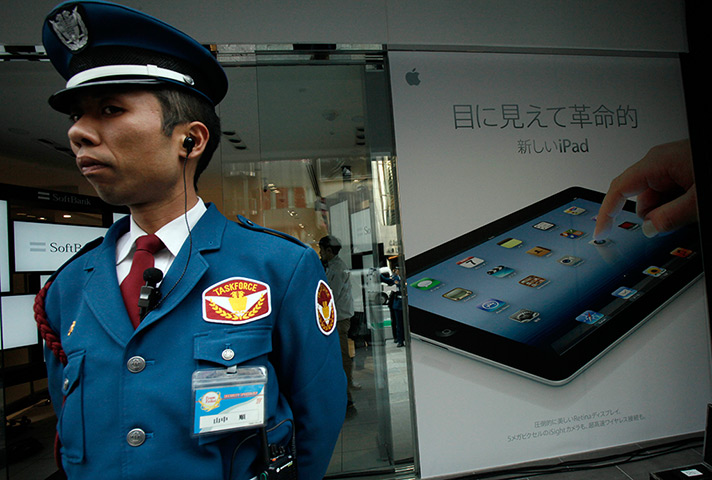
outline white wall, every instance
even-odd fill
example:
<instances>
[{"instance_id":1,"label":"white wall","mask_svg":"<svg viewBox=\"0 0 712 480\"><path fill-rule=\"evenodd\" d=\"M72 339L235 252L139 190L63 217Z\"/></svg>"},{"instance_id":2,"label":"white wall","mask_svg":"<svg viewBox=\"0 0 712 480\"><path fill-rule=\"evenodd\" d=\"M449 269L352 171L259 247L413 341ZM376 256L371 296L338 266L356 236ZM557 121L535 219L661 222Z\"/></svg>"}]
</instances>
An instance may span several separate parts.
<instances>
[{"instance_id":1,"label":"white wall","mask_svg":"<svg viewBox=\"0 0 712 480\"><path fill-rule=\"evenodd\" d=\"M190 0L126 0L121 3L157 16L205 43L243 43L254 44L297 43L357 43L386 44L397 48L434 47L438 48L501 47L562 48L637 51L678 52L686 49L682 0L381 0L319 0L302 2L278 0L249 1L245 0L208 0L200 3ZM0 18L0 45L39 45L42 19L58 1L54 0L35 0L28 2L2 0L0 4L3 14Z\"/></svg>"}]
</instances>

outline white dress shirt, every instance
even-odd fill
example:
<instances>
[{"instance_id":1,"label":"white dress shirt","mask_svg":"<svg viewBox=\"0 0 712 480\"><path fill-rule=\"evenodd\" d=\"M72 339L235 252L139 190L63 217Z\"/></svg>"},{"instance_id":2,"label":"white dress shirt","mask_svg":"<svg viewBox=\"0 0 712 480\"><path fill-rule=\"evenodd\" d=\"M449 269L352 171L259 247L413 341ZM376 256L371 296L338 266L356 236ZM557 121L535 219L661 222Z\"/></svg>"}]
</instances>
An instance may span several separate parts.
<instances>
[{"instance_id":1,"label":"white dress shirt","mask_svg":"<svg viewBox=\"0 0 712 480\"><path fill-rule=\"evenodd\" d=\"M185 215L181 215L159 229L156 234L166 247L155 254L155 260L154 267L161 270L165 275L179 252L189 233L188 225L191 231L207 209L202 199L198 198L197 203ZM116 267L119 284L128 276L135 250L135 243L137 238L147 234L135 222L132 216L130 222L130 230L118 239L116 249Z\"/></svg>"}]
</instances>

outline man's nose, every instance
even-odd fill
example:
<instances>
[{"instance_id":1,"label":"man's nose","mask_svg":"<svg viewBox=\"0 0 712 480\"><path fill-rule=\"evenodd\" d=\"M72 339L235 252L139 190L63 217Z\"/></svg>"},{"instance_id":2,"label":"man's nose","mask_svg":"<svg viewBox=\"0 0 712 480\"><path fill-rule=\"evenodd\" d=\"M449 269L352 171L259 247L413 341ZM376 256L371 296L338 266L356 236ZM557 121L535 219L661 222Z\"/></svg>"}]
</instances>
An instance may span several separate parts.
<instances>
[{"instance_id":1,"label":"man's nose","mask_svg":"<svg viewBox=\"0 0 712 480\"><path fill-rule=\"evenodd\" d=\"M68 136L73 150L79 149L83 146L89 146L96 145L100 142L98 132L90 116L84 115L75 121L68 131Z\"/></svg>"}]
</instances>

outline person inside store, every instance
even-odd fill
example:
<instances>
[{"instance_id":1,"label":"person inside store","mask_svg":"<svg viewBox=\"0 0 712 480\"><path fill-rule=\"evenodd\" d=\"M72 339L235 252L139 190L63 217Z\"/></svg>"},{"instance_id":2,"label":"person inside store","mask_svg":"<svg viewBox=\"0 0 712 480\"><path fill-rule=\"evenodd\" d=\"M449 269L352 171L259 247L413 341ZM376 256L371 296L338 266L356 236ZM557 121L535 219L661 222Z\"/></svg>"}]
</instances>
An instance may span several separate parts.
<instances>
[{"instance_id":1,"label":"person inside store","mask_svg":"<svg viewBox=\"0 0 712 480\"><path fill-rule=\"evenodd\" d=\"M43 26L43 40L49 59L68 84L48 99L51 107L71 118L68 136L79 170L106 203L127 206L131 214L117 221L100 240L91 243L52 276L36 298L35 315L45 343L50 395L57 414L57 447L61 468L70 479L154 478L229 479L265 478L265 472L288 471L290 478L318 479L324 476L345 417L346 387L336 329L336 304L315 250L290 237L258 226L243 217L231 222L197 195L196 184L218 145L221 125L214 109L227 93L227 75L210 51L190 37L158 19L123 6L96 0L63 3L50 12Z\"/></svg>"},{"instance_id":2,"label":"person inside store","mask_svg":"<svg viewBox=\"0 0 712 480\"><path fill-rule=\"evenodd\" d=\"M401 279L398 266L394 265L392 268L393 275L380 274L380 281L388 285L397 287L395 291L391 292L388 298L388 304L391 315L391 319L393 326L394 341L399 348L405 346L405 336L403 318L403 307L402 300ZM397 260L393 259L394 263Z\"/></svg>"},{"instance_id":3,"label":"person inside store","mask_svg":"<svg viewBox=\"0 0 712 480\"><path fill-rule=\"evenodd\" d=\"M350 271L346 264L339 256L342 246L338 238L332 235L328 235L321 238L318 243L320 257L326 274L327 280L334 294L337 314L337 327L340 344L342 363L343 369L347 378L347 418L356 414L356 408L354 404L352 391L358 387L353 380L353 359L349 345L349 332L351 325L351 319L354 314L354 306L350 276Z\"/></svg>"},{"instance_id":4,"label":"person inside store","mask_svg":"<svg viewBox=\"0 0 712 480\"><path fill-rule=\"evenodd\" d=\"M613 180L605 196L598 214L593 239L604 239L609 232L616 216L622 209L628 197L637 196L636 213L643 219L642 232L649 238L672 231L697 221L697 196L693 168L690 141L686 139L655 146L640 160L627 169Z\"/></svg>"}]
</instances>

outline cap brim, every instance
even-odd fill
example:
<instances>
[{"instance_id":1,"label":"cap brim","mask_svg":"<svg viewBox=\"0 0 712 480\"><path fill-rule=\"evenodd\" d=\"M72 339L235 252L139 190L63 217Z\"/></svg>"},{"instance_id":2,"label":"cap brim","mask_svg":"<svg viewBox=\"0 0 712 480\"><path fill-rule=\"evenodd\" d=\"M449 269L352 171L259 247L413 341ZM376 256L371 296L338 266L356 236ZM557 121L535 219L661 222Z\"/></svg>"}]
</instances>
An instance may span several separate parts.
<instances>
[{"instance_id":1,"label":"cap brim","mask_svg":"<svg viewBox=\"0 0 712 480\"><path fill-rule=\"evenodd\" d=\"M177 87L200 96L210 102L210 99L197 90L187 87L183 84L166 79L150 78L119 78L117 79L99 79L92 82L88 82L72 87L63 89L53 94L48 100L49 105L55 110L67 114L71 113L72 106L76 101L78 95L87 93L89 90L98 89L102 87L119 87L124 86L130 89L134 87L139 90L141 86L158 86Z\"/></svg>"}]
</instances>

